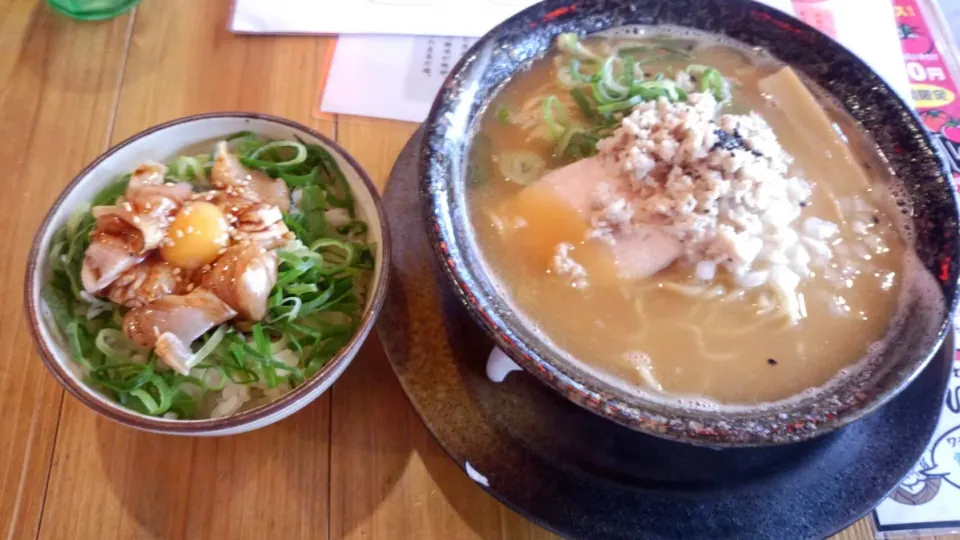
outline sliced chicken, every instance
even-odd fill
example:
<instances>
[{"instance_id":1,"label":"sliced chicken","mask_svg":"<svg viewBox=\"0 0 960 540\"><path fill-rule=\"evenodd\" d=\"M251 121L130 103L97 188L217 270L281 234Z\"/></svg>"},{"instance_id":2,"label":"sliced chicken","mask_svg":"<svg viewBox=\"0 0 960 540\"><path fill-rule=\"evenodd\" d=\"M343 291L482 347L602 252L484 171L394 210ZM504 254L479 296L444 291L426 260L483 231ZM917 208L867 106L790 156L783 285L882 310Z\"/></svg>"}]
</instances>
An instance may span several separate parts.
<instances>
[{"instance_id":1,"label":"sliced chicken","mask_svg":"<svg viewBox=\"0 0 960 540\"><path fill-rule=\"evenodd\" d=\"M143 241L136 235L126 234L111 234L96 230L102 227L99 219L96 228L92 236L90 245L85 252L83 264L81 271L81 278L84 289L89 293L96 293L108 286L123 273L138 264L143 258L139 251ZM110 226L104 224L103 229Z\"/></svg>"},{"instance_id":2,"label":"sliced chicken","mask_svg":"<svg viewBox=\"0 0 960 540\"><path fill-rule=\"evenodd\" d=\"M169 295L141 307L131 309L124 318L123 327L127 337L142 347L152 348L160 336L165 333L171 333L184 343L188 345L208 330L236 316L237 312L210 291L199 287L185 295Z\"/></svg>"},{"instance_id":3,"label":"sliced chicken","mask_svg":"<svg viewBox=\"0 0 960 540\"><path fill-rule=\"evenodd\" d=\"M589 221L591 211L600 185L605 184L613 191L624 190L628 188L628 184L622 175L617 174L609 168L597 157L583 159L547 173L535 184L524 191L536 191L547 190L572 209L585 220Z\"/></svg>"},{"instance_id":4,"label":"sliced chicken","mask_svg":"<svg viewBox=\"0 0 960 540\"><path fill-rule=\"evenodd\" d=\"M107 296L112 302L133 308L137 308L171 294L181 294L186 292L187 283L181 270L171 265L154 254L121 274L105 291Z\"/></svg>"},{"instance_id":5,"label":"sliced chicken","mask_svg":"<svg viewBox=\"0 0 960 540\"><path fill-rule=\"evenodd\" d=\"M255 194L257 199L278 208L283 212L288 212L290 207L290 193L283 179L273 179L260 171L248 169L242 165L239 159L228 150L227 143L223 141L216 146L214 162L211 173L211 184L218 189L225 189L229 187L240 188L241 191L248 189Z\"/></svg>"},{"instance_id":6,"label":"sliced chicken","mask_svg":"<svg viewBox=\"0 0 960 540\"><path fill-rule=\"evenodd\" d=\"M189 198L193 192L191 184L184 182L168 182L166 178L167 166L152 162L147 162L138 167L133 173L126 189L125 198L132 203L141 206L149 202L152 197L160 197L172 199L179 205Z\"/></svg>"},{"instance_id":7,"label":"sliced chicken","mask_svg":"<svg viewBox=\"0 0 960 540\"><path fill-rule=\"evenodd\" d=\"M160 244L166 232L172 215L192 193L192 185L185 183L163 183L167 167L154 163L147 163L138 167L132 175L124 196L124 200L116 205L95 207L91 210L94 217L115 216L140 233L143 241L141 253L154 249Z\"/></svg>"},{"instance_id":8,"label":"sliced chicken","mask_svg":"<svg viewBox=\"0 0 960 540\"><path fill-rule=\"evenodd\" d=\"M166 167L152 162L140 166L133 174L122 201L115 205L94 207L91 211L97 221L91 236L91 244L86 252L81 276L85 290L90 293L97 293L105 288L124 272L139 263L148 252L158 247L165 235L172 215L192 193L190 184L173 184L164 182Z\"/></svg>"},{"instance_id":9,"label":"sliced chicken","mask_svg":"<svg viewBox=\"0 0 960 540\"><path fill-rule=\"evenodd\" d=\"M524 189L502 209L502 219L508 234L515 235L528 260L538 265L550 266L556 245L567 243L578 246L570 258L585 268L591 284L615 284L621 280L632 280L648 277L667 267L682 255L682 245L677 239L655 226L636 228L614 234L615 242L609 243L587 239L592 227L591 220L600 190L615 191L629 189L625 178L608 169L598 158L588 158L548 173L537 183Z\"/></svg>"},{"instance_id":10,"label":"sliced chicken","mask_svg":"<svg viewBox=\"0 0 960 540\"><path fill-rule=\"evenodd\" d=\"M612 249L618 277L622 279L633 280L649 277L665 269L683 255L683 246L676 238L654 227L646 227L635 230L630 233L619 237Z\"/></svg>"},{"instance_id":11,"label":"sliced chicken","mask_svg":"<svg viewBox=\"0 0 960 540\"><path fill-rule=\"evenodd\" d=\"M158 337L155 343L155 351L158 357L174 370L184 375L188 375L193 366L197 363L194 359L194 354L189 344L183 341L175 334L171 332L165 332Z\"/></svg>"},{"instance_id":12,"label":"sliced chicken","mask_svg":"<svg viewBox=\"0 0 960 540\"><path fill-rule=\"evenodd\" d=\"M127 191L136 190L146 186L153 186L165 184L167 167L159 163L148 161L142 164L132 173L127 187Z\"/></svg>"},{"instance_id":13,"label":"sliced chicken","mask_svg":"<svg viewBox=\"0 0 960 540\"><path fill-rule=\"evenodd\" d=\"M210 270L204 273L200 280L201 287L210 290L237 312L243 319L255 321L262 319L266 314L269 295L277 280L278 258L276 252L267 250L254 243L247 242L235 245L227 249L213 264Z\"/></svg>"},{"instance_id":14,"label":"sliced chicken","mask_svg":"<svg viewBox=\"0 0 960 540\"><path fill-rule=\"evenodd\" d=\"M242 194L233 194L224 190L218 190L203 194L199 197L218 206L233 227L231 234L232 238L235 242L253 241L266 249L273 249L285 245L295 238L283 221L283 215L278 207L247 197Z\"/></svg>"},{"instance_id":15,"label":"sliced chicken","mask_svg":"<svg viewBox=\"0 0 960 540\"><path fill-rule=\"evenodd\" d=\"M232 234L233 239L238 242L245 242L249 241L259 245L266 249L273 249L285 245L294 239L295 235L291 232L283 221L283 215L277 207L260 204L236 216L236 220Z\"/></svg>"}]
</instances>

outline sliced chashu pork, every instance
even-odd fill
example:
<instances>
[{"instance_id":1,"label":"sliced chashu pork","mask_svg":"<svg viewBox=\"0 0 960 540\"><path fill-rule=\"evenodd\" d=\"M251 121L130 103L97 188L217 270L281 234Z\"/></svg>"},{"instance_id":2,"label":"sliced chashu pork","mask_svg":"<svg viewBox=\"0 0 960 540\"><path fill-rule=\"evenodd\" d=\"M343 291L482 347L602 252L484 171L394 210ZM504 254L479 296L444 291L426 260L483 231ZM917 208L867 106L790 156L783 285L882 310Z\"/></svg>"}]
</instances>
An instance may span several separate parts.
<instances>
[{"instance_id":1,"label":"sliced chashu pork","mask_svg":"<svg viewBox=\"0 0 960 540\"><path fill-rule=\"evenodd\" d=\"M592 156L548 173L537 183L525 189L505 207L506 222L535 261L549 261L557 244L566 243L576 246L570 257L586 268L591 283L639 279L652 276L670 265L684 253L681 243L674 237L654 226L634 227L629 233L614 232L614 242L606 243L595 239L587 240L598 192L605 188L615 192L628 189L625 179L609 170L598 158Z\"/></svg>"}]
</instances>

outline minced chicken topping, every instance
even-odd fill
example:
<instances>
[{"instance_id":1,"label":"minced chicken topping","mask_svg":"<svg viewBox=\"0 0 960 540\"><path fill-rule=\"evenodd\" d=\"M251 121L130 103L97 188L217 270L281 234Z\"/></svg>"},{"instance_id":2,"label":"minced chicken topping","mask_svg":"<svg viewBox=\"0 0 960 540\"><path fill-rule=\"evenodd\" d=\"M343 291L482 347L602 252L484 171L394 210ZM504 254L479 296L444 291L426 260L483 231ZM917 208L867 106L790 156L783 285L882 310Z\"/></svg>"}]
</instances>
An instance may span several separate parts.
<instances>
[{"instance_id":1,"label":"minced chicken topping","mask_svg":"<svg viewBox=\"0 0 960 540\"><path fill-rule=\"evenodd\" d=\"M805 180L787 175L792 158L782 149L769 125L758 114L717 116L718 103L710 93L691 93L687 101L672 103L664 98L638 105L611 137L597 143L600 159L629 179L622 185L602 184L595 195L589 236L613 244L618 234L627 234L638 226L654 226L681 241L687 259L698 264L698 275L709 282L719 264L749 287L766 283L770 269L759 275L750 271L761 258L773 263L793 259L782 251L799 243L793 226L811 193ZM823 240L831 235L830 223L822 222L825 230L812 236L813 250L824 259L830 258L830 248ZM792 270L795 274L806 275L811 257L806 254L798 259L803 263ZM817 220L804 229L817 229L821 220Z\"/></svg>"},{"instance_id":2,"label":"minced chicken topping","mask_svg":"<svg viewBox=\"0 0 960 540\"><path fill-rule=\"evenodd\" d=\"M571 258L570 253L575 247L569 243L558 243L555 249L552 264L553 271L570 279L574 288L584 288L588 286L587 277L587 273L584 267Z\"/></svg>"}]
</instances>

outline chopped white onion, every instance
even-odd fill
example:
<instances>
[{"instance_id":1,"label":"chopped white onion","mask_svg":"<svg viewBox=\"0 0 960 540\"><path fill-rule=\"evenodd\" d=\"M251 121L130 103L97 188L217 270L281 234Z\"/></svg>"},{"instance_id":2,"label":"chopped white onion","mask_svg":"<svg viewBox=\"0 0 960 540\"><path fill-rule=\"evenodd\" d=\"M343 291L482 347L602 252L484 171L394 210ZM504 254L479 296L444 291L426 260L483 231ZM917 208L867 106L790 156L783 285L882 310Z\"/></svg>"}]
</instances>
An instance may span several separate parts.
<instances>
[{"instance_id":1,"label":"chopped white onion","mask_svg":"<svg viewBox=\"0 0 960 540\"><path fill-rule=\"evenodd\" d=\"M771 251L763 258L773 265L786 265L790 263L790 260L785 253L781 250L769 250Z\"/></svg>"},{"instance_id":2,"label":"chopped white onion","mask_svg":"<svg viewBox=\"0 0 960 540\"><path fill-rule=\"evenodd\" d=\"M823 240L831 238L839 233L839 227L834 223L815 217L808 217L803 224L803 231L809 236L816 239Z\"/></svg>"},{"instance_id":3,"label":"chopped white onion","mask_svg":"<svg viewBox=\"0 0 960 540\"><path fill-rule=\"evenodd\" d=\"M807 249L811 252L811 256L816 258L817 262L820 263L831 259L832 255L831 249L822 241L808 237L804 237L802 240Z\"/></svg>"},{"instance_id":4,"label":"chopped white onion","mask_svg":"<svg viewBox=\"0 0 960 540\"><path fill-rule=\"evenodd\" d=\"M805 276L809 274L809 266L812 262L812 258L806 248L803 245L799 244L793 247L790 257L790 268L800 276Z\"/></svg>"},{"instance_id":5,"label":"chopped white onion","mask_svg":"<svg viewBox=\"0 0 960 540\"><path fill-rule=\"evenodd\" d=\"M716 273L717 263L714 261L708 260L704 260L697 263L695 272L698 278L703 281L708 282L714 279Z\"/></svg>"},{"instance_id":6,"label":"chopped white onion","mask_svg":"<svg viewBox=\"0 0 960 540\"><path fill-rule=\"evenodd\" d=\"M766 283L770 275L770 271L753 271L737 277L739 284L745 288L750 289L758 287Z\"/></svg>"},{"instance_id":7,"label":"chopped white onion","mask_svg":"<svg viewBox=\"0 0 960 540\"><path fill-rule=\"evenodd\" d=\"M786 309L790 315L791 321L795 323L802 317L799 304L796 293L796 290L800 282L800 277L790 269L782 266L771 268L769 279L776 289Z\"/></svg>"},{"instance_id":8,"label":"chopped white onion","mask_svg":"<svg viewBox=\"0 0 960 540\"><path fill-rule=\"evenodd\" d=\"M811 191L808 183L800 178L795 177L788 180L787 189L788 195L793 203L798 203L806 200L810 197Z\"/></svg>"},{"instance_id":9,"label":"chopped white onion","mask_svg":"<svg viewBox=\"0 0 960 540\"><path fill-rule=\"evenodd\" d=\"M799 213L799 209L790 202L786 200L778 199L771 202L762 216L763 222L774 226L783 227L788 225L798 217Z\"/></svg>"},{"instance_id":10,"label":"chopped white onion","mask_svg":"<svg viewBox=\"0 0 960 540\"><path fill-rule=\"evenodd\" d=\"M744 264L748 265L754 261L763 247L763 240L754 236L749 236L741 234L735 237L733 243L734 250L736 255Z\"/></svg>"}]
</instances>

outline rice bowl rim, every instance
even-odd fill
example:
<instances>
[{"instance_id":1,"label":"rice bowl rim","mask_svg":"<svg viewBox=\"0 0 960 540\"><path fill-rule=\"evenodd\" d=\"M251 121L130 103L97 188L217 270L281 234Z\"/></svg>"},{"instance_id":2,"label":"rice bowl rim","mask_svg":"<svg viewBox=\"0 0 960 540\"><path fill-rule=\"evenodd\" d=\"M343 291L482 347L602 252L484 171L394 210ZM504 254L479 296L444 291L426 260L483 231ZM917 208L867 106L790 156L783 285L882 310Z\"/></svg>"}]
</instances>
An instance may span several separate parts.
<instances>
[{"instance_id":1,"label":"rice bowl rim","mask_svg":"<svg viewBox=\"0 0 960 540\"><path fill-rule=\"evenodd\" d=\"M144 129L110 148L77 174L54 201L37 230L28 257L24 286L24 306L31 336L44 364L62 386L85 405L113 421L149 432L183 435L223 435L244 432L273 423L297 411L315 399L335 381L351 362L370 332L385 300L388 285L391 253L390 233L384 209L376 186L362 166L343 148L333 140L314 129L294 121L268 114L243 112L212 112L182 117ZM62 348L44 337L44 326L51 326L41 311L43 303L36 286L37 274L43 271L49 254L41 252L43 240L69 195L85 182L95 178L97 170L104 161L129 145L173 127L207 120L259 121L290 129L320 141L325 148L335 153L355 172L359 182L349 182L352 192L360 189L359 183L369 194L375 214L368 216L368 221L377 220L376 227L380 233L379 269L370 278L375 287L367 289L366 306L357 329L348 343L314 375L282 396L251 409L223 417L192 420L170 419L145 415L126 408L81 382L75 374L68 372L71 368L58 360L54 349Z\"/></svg>"}]
</instances>

